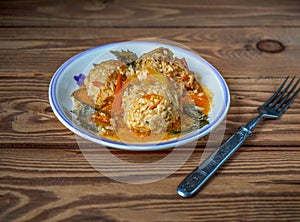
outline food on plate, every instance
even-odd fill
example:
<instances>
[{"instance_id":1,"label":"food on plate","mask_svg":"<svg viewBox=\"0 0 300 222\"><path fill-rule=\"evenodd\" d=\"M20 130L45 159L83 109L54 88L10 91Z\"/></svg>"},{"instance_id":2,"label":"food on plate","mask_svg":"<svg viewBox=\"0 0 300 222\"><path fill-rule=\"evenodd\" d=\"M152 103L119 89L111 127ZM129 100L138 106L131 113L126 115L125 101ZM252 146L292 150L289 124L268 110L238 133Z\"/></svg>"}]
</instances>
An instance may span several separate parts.
<instances>
[{"instance_id":1,"label":"food on plate","mask_svg":"<svg viewBox=\"0 0 300 222\"><path fill-rule=\"evenodd\" d=\"M193 71L189 70L187 63L184 58L179 58L175 57L172 51L167 48L161 47L145 53L139 57L134 53L128 50L116 51L110 51L116 58L95 64L86 77L83 73L73 78L78 82L79 88L71 94L75 108L72 111L81 125L103 137L118 139L118 132L131 132L139 138L145 138L155 134L161 134L163 139L169 139L202 127L208 124L208 114L210 109L210 105L208 91L205 90L197 80Z\"/></svg>"},{"instance_id":2,"label":"food on plate","mask_svg":"<svg viewBox=\"0 0 300 222\"><path fill-rule=\"evenodd\" d=\"M177 89L170 83L166 77L155 74L152 74L145 79L132 81L125 89L122 98L122 105L121 107L124 111L124 121L127 127L138 134L146 136L151 132L159 133L171 128L180 119L179 108L179 97L180 95Z\"/></svg>"}]
</instances>

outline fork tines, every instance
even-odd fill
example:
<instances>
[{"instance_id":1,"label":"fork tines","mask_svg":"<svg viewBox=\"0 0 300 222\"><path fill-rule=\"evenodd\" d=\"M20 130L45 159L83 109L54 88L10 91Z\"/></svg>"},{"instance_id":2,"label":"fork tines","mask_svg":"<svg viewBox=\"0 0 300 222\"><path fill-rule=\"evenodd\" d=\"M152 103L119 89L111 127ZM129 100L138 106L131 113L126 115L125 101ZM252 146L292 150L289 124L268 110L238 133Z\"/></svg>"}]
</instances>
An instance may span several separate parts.
<instances>
[{"instance_id":1,"label":"fork tines","mask_svg":"<svg viewBox=\"0 0 300 222\"><path fill-rule=\"evenodd\" d=\"M293 86L292 85L296 78L295 75L287 85L286 84L288 81L289 77L286 77L284 81L276 91L271 97L263 106L265 106L272 109L272 110L277 111L281 113L283 113L293 101L299 92L300 88L298 86L300 81L300 77L297 81ZM292 87L290 90L291 85ZM285 89L284 87L285 85Z\"/></svg>"}]
</instances>

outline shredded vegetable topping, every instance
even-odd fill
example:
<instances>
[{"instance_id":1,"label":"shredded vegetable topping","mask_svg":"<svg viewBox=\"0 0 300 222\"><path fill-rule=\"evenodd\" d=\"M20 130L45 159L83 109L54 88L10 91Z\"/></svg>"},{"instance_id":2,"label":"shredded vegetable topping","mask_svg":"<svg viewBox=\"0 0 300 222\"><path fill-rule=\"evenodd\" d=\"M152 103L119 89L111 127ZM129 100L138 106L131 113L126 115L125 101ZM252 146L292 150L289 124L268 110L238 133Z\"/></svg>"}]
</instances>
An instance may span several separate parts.
<instances>
[{"instance_id":1,"label":"shredded vegetable topping","mask_svg":"<svg viewBox=\"0 0 300 222\"><path fill-rule=\"evenodd\" d=\"M90 70L87 76L83 74L73 77L79 86L79 89L73 92L71 96L74 103L74 108L73 112L81 125L102 136L118 139L120 135L128 135L128 132L132 133L138 138L145 138L155 134L163 134L162 139L168 139L176 136L202 127L208 124L208 115L210 107L210 103L207 95L198 81L196 80L195 75L188 67L187 63L184 58L177 58L170 49L160 47L144 54L139 57L134 53L128 50L116 51L110 52L117 57L115 60L104 61L98 64L94 64L94 68Z\"/></svg>"}]
</instances>

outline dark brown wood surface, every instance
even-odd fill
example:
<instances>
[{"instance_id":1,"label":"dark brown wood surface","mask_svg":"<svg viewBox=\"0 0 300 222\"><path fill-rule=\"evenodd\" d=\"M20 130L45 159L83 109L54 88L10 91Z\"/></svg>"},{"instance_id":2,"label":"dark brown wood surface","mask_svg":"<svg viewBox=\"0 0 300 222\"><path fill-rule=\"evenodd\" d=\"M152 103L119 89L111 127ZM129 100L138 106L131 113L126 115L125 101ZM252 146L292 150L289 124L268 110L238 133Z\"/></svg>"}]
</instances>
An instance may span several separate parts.
<instances>
[{"instance_id":1,"label":"dark brown wood surface","mask_svg":"<svg viewBox=\"0 0 300 222\"><path fill-rule=\"evenodd\" d=\"M198 1L194 0L180 1L105 1L46 1L28 1L1 0L0 5L0 198L0 221L300 221L300 96L279 120L265 121L258 125L253 135L221 168L198 195L191 199L180 198L175 191L178 184L200 161L208 141L208 136L199 140L191 156L180 169L169 176L153 183L129 184L116 181L98 172L86 159L74 134L64 127L54 115L48 100L48 86L54 72L65 60L86 49L107 43L145 38L160 38L176 41L191 48L216 67L226 80L231 92L231 105L226 120L225 139L256 115L256 108L267 99L287 75L300 77L300 4L298 0L250 1L233 0L227 1ZM111 154L122 160L134 163L152 163L169 155L171 150L148 152L134 152L109 149ZM159 171L147 172L149 178L172 168L175 162L170 161ZM190 148L182 146L176 156L188 152ZM124 169L119 176L133 173L128 169Z\"/></svg>"}]
</instances>

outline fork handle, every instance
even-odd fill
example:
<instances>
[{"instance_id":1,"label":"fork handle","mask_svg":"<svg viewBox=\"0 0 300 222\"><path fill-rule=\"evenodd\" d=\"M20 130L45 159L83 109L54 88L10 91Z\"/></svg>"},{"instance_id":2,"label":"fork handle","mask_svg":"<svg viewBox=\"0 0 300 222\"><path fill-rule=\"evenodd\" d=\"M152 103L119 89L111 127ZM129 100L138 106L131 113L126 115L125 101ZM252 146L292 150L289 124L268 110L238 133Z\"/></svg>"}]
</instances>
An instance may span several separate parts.
<instances>
[{"instance_id":1,"label":"fork handle","mask_svg":"<svg viewBox=\"0 0 300 222\"><path fill-rule=\"evenodd\" d=\"M203 162L197 167L181 182L177 188L177 192L180 196L185 197L191 197L196 194L199 190L205 183L217 170L236 150L241 146L248 136L252 134L251 130L244 126L243 126L234 134L228 139L215 151Z\"/></svg>"}]
</instances>

